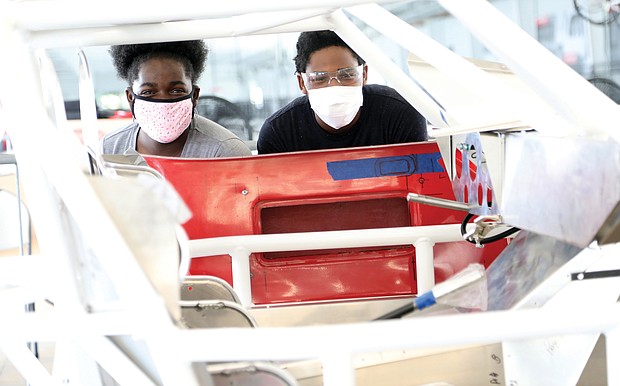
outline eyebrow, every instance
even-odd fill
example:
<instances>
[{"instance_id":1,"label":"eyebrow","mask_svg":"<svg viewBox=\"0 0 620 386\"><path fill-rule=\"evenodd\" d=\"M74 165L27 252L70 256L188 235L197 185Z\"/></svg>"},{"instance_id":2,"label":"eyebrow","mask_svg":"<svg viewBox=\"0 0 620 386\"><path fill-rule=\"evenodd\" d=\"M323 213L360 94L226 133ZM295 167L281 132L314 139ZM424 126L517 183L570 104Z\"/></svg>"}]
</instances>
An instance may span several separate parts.
<instances>
[{"instance_id":1,"label":"eyebrow","mask_svg":"<svg viewBox=\"0 0 620 386\"><path fill-rule=\"evenodd\" d=\"M184 82L179 80L175 81L173 81L169 82L169 86L173 86L180 85L186 86L188 85ZM149 82L145 82L141 84L140 83L139 87L155 87L158 85L155 83Z\"/></svg>"},{"instance_id":2,"label":"eyebrow","mask_svg":"<svg viewBox=\"0 0 620 386\"><path fill-rule=\"evenodd\" d=\"M361 65L354 65L356 66L343 67L333 71L320 71L322 70L316 71L309 71L312 73L320 73L325 72L323 73L335 72L346 69L349 69L358 67Z\"/></svg>"},{"instance_id":3,"label":"eyebrow","mask_svg":"<svg viewBox=\"0 0 620 386\"><path fill-rule=\"evenodd\" d=\"M181 85L185 86L188 85L184 82L179 80L177 81L175 81L169 82L169 85L172 86Z\"/></svg>"}]
</instances>

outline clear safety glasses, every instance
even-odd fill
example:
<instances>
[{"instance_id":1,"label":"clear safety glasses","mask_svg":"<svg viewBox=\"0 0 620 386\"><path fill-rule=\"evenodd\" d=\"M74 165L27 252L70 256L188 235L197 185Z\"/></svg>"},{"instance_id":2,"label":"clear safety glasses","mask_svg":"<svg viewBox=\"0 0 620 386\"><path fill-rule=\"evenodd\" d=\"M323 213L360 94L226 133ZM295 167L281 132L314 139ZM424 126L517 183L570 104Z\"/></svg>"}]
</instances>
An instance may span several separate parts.
<instances>
[{"instance_id":1,"label":"clear safety glasses","mask_svg":"<svg viewBox=\"0 0 620 386\"><path fill-rule=\"evenodd\" d=\"M355 67L345 68L332 72L319 71L315 72L301 73L305 85L307 89L313 89L326 87L332 85L331 82L334 78L338 83L338 85L347 86L357 85L360 80L361 80L363 72L363 64Z\"/></svg>"}]
</instances>

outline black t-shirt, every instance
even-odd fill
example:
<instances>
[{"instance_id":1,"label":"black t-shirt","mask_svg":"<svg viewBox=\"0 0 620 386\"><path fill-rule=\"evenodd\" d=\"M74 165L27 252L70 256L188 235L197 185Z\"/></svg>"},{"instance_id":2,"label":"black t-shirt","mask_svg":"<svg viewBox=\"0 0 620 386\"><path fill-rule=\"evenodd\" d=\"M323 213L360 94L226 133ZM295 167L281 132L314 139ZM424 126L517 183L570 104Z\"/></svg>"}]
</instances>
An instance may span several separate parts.
<instances>
[{"instance_id":1,"label":"black t-shirt","mask_svg":"<svg viewBox=\"0 0 620 386\"><path fill-rule=\"evenodd\" d=\"M354 126L344 134L326 132L318 125L308 99L306 95L297 98L265 120L260 132L257 145L258 154L263 154L311 150L341 148L424 141L428 140L426 119L414 108L395 90L389 87L380 85L365 85L363 89L363 103L359 119Z\"/></svg>"}]
</instances>

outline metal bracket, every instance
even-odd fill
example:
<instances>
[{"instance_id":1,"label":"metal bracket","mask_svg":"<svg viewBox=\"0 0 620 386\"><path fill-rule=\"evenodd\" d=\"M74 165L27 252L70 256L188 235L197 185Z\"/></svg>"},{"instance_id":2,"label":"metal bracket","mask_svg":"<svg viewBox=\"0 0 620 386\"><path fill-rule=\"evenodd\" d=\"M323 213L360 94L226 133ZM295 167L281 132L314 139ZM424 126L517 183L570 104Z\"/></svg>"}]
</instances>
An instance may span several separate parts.
<instances>
[{"instance_id":1,"label":"metal bracket","mask_svg":"<svg viewBox=\"0 0 620 386\"><path fill-rule=\"evenodd\" d=\"M435 197L431 196L421 195L414 193L408 193L407 198L408 202L414 202L421 203L444 208L459 210L469 212L470 210L480 208L480 205L475 205L467 204L462 202L449 200Z\"/></svg>"},{"instance_id":2,"label":"metal bracket","mask_svg":"<svg viewBox=\"0 0 620 386\"><path fill-rule=\"evenodd\" d=\"M577 280L579 281L589 279L596 279L601 278L616 277L620 276L620 269L618 270L610 270L590 272L580 272L571 274L571 280Z\"/></svg>"},{"instance_id":3,"label":"metal bracket","mask_svg":"<svg viewBox=\"0 0 620 386\"><path fill-rule=\"evenodd\" d=\"M501 216L497 215L488 215L486 216L480 216L476 218L473 222L475 224L475 228L465 233L463 236L465 240L475 243L477 247L482 248L482 240L486 238L492 231L504 225L502 221Z\"/></svg>"}]
</instances>

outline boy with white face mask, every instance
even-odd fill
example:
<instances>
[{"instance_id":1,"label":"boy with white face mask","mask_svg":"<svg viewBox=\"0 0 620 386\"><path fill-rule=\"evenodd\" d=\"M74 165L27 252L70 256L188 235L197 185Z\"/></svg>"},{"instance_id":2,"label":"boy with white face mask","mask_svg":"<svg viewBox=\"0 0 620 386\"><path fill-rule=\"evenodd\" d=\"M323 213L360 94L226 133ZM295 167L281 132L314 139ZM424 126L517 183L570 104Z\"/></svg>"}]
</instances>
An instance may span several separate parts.
<instances>
[{"instance_id":1,"label":"boy with white face mask","mask_svg":"<svg viewBox=\"0 0 620 386\"><path fill-rule=\"evenodd\" d=\"M260 131L257 146L259 154L378 145L423 141L427 140L427 127L425 118L392 88L379 85L366 85L368 69L364 61L333 31L313 31L301 33L297 42L297 54L294 59L299 87L304 96L297 98L275 113L265 121Z\"/></svg>"}]
</instances>

